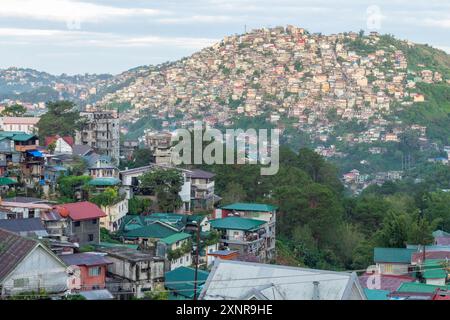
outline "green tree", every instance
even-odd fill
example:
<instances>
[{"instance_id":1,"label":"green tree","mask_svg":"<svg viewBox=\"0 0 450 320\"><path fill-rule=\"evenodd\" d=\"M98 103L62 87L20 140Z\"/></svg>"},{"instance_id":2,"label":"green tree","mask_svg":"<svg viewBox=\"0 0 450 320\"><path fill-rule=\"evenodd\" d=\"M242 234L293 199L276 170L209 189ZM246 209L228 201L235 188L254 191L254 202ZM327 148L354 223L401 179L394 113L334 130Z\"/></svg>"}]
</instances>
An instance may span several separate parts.
<instances>
[{"instance_id":1,"label":"green tree","mask_svg":"<svg viewBox=\"0 0 450 320\"><path fill-rule=\"evenodd\" d=\"M74 136L76 130L81 128L82 122L78 110L73 102L65 101L59 101L55 102L48 102L46 106L48 110L41 118L37 126L38 126L39 135L42 139L40 140L44 142L44 138L50 136L57 134L61 136Z\"/></svg>"},{"instance_id":2,"label":"green tree","mask_svg":"<svg viewBox=\"0 0 450 320\"><path fill-rule=\"evenodd\" d=\"M25 107L22 105L18 104L14 104L10 106L6 106L2 112L0 114L2 116L14 117L18 117L23 116L26 112L27 111Z\"/></svg>"},{"instance_id":3,"label":"green tree","mask_svg":"<svg viewBox=\"0 0 450 320\"><path fill-rule=\"evenodd\" d=\"M246 197L246 193L244 189L241 184L235 182L231 182L227 184L225 191L222 195L222 204L229 204L237 202L243 202Z\"/></svg>"},{"instance_id":4,"label":"green tree","mask_svg":"<svg viewBox=\"0 0 450 320\"><path fill-rule=\"evenodd\" d=\"M140 186L140 190L145 193L156 195L158 203L158 207L165 212L170 212L174 211L180 207L182 203L179 193L183 184L183 178L180 172L175 169L170 169L166 170L157 170L146 173L139 178Z\"/></svg>"}]
</instances>

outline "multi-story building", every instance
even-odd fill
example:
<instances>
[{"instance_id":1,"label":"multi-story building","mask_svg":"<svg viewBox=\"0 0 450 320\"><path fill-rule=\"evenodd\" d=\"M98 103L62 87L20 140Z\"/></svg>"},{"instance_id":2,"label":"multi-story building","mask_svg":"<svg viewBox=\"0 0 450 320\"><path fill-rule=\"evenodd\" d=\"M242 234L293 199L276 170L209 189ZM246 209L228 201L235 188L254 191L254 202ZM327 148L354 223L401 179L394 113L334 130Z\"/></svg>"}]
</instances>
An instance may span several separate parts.
<instances>
[{"instance_id":1,"label":"multi-story building","mask_svg":"<svg viewBox=\"0 0 450 320\"><path fill-rule=\"evenodd\" d=\"M145 135L145 144L152 152L154 159L154 163L162 165L167 165L171 163L171 157L172 135L170 132L147 132Z\"/></svg>"},{"instance_id":2,"label":"multi-story building","mask_svg":"<svg viewBox=\"0 0 450 320\"><path fill-rule=\"evenodd\" d=\"M86 119L86 122L82 129L76 133L76 144L88 145L100 154L109 155L117 165L120 156L119 123L119 118L117 112L113 111L90 111L88 112L81 112L80 115Z\"/></svg>"},{"instance_id":3,"label":"multi-story building","mask_svg":"<svg viewBox=\"0 0 450 320\"><path fill-rule=\"evenodd\" d=\"M37 136L31 134L27 134L23 132L0 132L0 175L4 175L8 171L8 176L14 178L28 187L34 187L43 181L44 177L44 167L45 161L42 153L38 149L39 142Z\"/></svg>"},{"instance_id":4,"label":"multi-story building","mask_svg":"<svg viewBox=\"0 0 450 320\"><path fill-rule=\"evenodd\" d=\"M69 203L57 206L57 211L62 217L67 218L67 229L64 231L70 241L77 243L81 246L89 244L98 244L100 241L100 219L107 216L96 204L88 202L78 202L76 203Z\"/></svg>"},{"instance_id":5,"label":"multi-story building","mask_svg":"<svg viewBox=\"0 0 450 320\"><path fill-rule=\"evenodd\" d=\"M148 251L145 252L126 248L106 248L102 247L98 250L108 254L108 259L113 262L108 268L107 288L113 295L117 295L121 299L127 299L123 292L127 292L129 296L139 298L144 297L146 291L150 291L154 289L157 284L162 282L164 278L164 258L155 256L152 252Z\"/></svg>"},{"instance_id":6,"label":"multi-story building","mask_svg":"<svg viewBox=\"0 0 450 320\"><path fill-rule=\"evenodd\" d=\"M221 232L221 243L223 248L238 251L241 256L246 257L255 257L262 262L268 262L273 260L276 256L275 244L276 236L275 228L277 208L271 205L251 203L234 203L215 210L214 214L215 220L210 221L212 228Z\"/></svg>"},{"instance_id":7,"label":"multi-story building","mask_svg":"<svg viewBox=\"0 0 450 320\"><path fill-rule=\"evenodd\" d=\"M10 132L15 132L19 131L23 132L27 134L32 134L36 133L37 129L37 125L40 119L39 117L0 117L0 130Z\"/></svg>"},{"instance_id":8,"label":"multi-story building","mask_svg":"<svg viewBox=\"0 0 450 320\"><path fill-rule=\"evenodd\" d=\"M215 201L215 197L214 190L215 185L214 178L215 174L206 171L200 170L193 170L186 173L187 180L191 182L191 210L205 210L212 209Z\"/></svg>"}]
</instances>

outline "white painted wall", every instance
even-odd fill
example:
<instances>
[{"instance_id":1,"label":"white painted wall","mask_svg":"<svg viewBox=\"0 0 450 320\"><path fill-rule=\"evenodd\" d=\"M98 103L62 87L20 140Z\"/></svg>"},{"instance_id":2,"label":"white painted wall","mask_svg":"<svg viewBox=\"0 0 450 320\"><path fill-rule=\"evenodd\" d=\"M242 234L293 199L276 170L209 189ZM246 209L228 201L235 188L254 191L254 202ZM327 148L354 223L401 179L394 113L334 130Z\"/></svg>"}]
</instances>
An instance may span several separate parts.
<instances>
[{"instance_id":1,"label":"white painted wall","mask_svg":"<svg viewBox=\"0 0 450 320\"><path fill-rule=\"evenodd\" d=\"M66 266L53 255L39 245L27 256L11 274L6 277L2 284L3 285L2 294L6 292L11 291L9 294L17 294L22 292L37 291L44 288L47 293L66 291L67 287L68 274L66 272ZM14 285L15 280L25 279L25 286L19 287Z\"/></svg>"}]
</instances>

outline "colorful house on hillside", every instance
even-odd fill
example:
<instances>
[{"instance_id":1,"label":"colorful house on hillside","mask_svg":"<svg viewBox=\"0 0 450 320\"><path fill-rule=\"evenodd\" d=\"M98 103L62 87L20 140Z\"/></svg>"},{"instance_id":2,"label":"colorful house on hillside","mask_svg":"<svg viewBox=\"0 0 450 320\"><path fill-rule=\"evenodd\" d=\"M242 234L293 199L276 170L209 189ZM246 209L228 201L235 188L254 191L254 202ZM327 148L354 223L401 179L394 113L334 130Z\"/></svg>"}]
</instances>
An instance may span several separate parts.
<instances>
[{"instance_id":1,"label":"colorful house on hillside","mask_svg":"<svg viewBox=\"0 0 450 320\"><path fill-rule=\"evenodd\" d=\"M165 273L165 277L164 284L165 288L169 291L169 300L194 300L195 282L195 269L187 267L182 266L170 271ZM198 297L203 286L208 277L209 273L203 270L199 269L197 273L197 297Z\"/></svg>"},{"instance_id":2,"label":"colorful house on hillside","mask_svg":"<svg viewBox=\"0 0 450 320\"><path fill-rule=\"evenodd\" d=\"M86 291L104 289L106 286L106 278L107 266L113 263L113 262L103 255L94 253L79 253L75 254L67 254L58 256L67 266L71 266L73 270L72 271L79 275L79 283L72 283L71 287L81 291ZM73 281L77 281L74 278Z\"/></svg>"},{"instance_id":3,"label":"colorful house on hillside","mask_svg":"<svg viewBox=\"0 0 450 320\"><path fill-rule=\"evenodd\" d=\"M441 291L448 291L448 286L438 286L415 282L410 283L403 283L398 289L398 290L392 293L387 297L392 300L432 300L436 293Z\"/></svg>"},{"instance_id":4,"label":"colorful house on hillside","mask_svg":"<svg viewBox=\"0 0 450 320\"><path fill-rule=\"evenodd\" d=\"M262 245L264 254L261 258L266 262L273 260L276 254L275 250L276 234L276 217L277 207L268 204L248 203L235 203L233 204L227 205L215 210L214 216L217 220L222 218L233 217L238 217L252 220L265 222L264 227L264 243L259 243Z\"/></svg>"},{"instance_id":5,"label":"colorful house on hillside","mask_svg":"<svg viewBox=\"0 0 450 320\"><path fill-rule=\"evenodd\" d=\"M219 231L220 235L220 250L226 249L238 251L241 258L246 259L256 258L259 261L268 261L272 256L267 246L268 241L267 236L268 223L264 221L237 217L226 217L226 218L211 220L210 222L212 228Z\"/></svg>"},{"instance_id":6,"label":"colorful house on hillside","mask_svg":"<svg viewBox=\"0 0 450 320\"><path fill-rule=\"evenodd\" d=\"M167 259L169 263L168 270L173 270L177 268L182 266L186 267L193 264L192 255L192 238L190 234L182 232L178 232L180 233L175 233L167 237L160 239L157 244L157 253L158 255Z\"/></svg>"},{"instance_id":7,"label":"colorful house on hillside","mask_svg":"<svg viewBox=\"0 0 450 320\"><path fill-rule=\"evenodd\" d=\"M67 225L66 234L69 238L69 241L78 243L81 246L88 244L98 244L100 241L100 219L107 216L97 205L86 201L84 202L70 203L59 205L55 208L61 217L67 218Z\"/></svg>"},{"instance_id":8,"label":"colorful house on hillside","mask_svg":"<svg viewBox=\"0 0 450 320\"><path fill-rule=\"evenodd\" d=\"M72 154L73 152L74 139L70 136L66 136L62 137L58 135L53 135L55 136L50 136L45 138L45 145L48 149L50 145L54 145L54 149L53 153L56 154Z\"/></svg>"},{"instance_id":9,"label":"colorful house on hillside","mask_svg":"<svg viewBox=\"0 0 450 320\"><path fill-rule=\"evenodd\" d=\"M396 275L406 275L410 273L413 269L411 266L411 262L413 253L418 251L416 249L398 248L374 248L374 261L379 274Z\"/></svg>"},{"instance_id":10,"label":"colorful house on hillside","mask_svg":"<svg viewBox=\"0 0 450 320\"><path fill-rule=\"evenodd\" d=\"M118 234L125 243L139 244L141 247L146 248L156 247L156 244L160 239L165 238L176 233L180 232L180 229L173 225L158 220L148 219L144 216L138 216L126 215L119 229Z\"/></svg>"},{"instance_id":11,"label":"colorful house on hillside","mask_svg":"<svg viewBox=\"0 0 450 320\"><path fill-rule=\"evenodd\" d=\"M44 245L38 241L23 237L8 231L0 229L0 297L15 295L27 292L39 292L44 287L47 294L63 295L67 289L67 284L68 276L66 272L67 265Z\"/></svg>"}]
</instances>

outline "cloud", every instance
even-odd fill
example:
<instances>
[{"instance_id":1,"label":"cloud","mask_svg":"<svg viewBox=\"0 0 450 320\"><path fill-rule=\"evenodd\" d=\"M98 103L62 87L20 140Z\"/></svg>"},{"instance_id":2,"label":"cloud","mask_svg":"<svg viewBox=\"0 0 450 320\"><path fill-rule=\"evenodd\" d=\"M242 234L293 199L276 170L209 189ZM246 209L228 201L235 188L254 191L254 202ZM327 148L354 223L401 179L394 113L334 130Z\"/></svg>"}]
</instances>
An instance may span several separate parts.
<instances>
[{"instance_id":1,"label":"cloud","mask_svg":"<svg viewBox=\"0 0 450 320\"><path fill-rule=\"evenodd\" d=\"M239 18L235 17L219 15L218 16L210 15L192 15L194 16L184 17L162 18L155 20L162 24L182 24L203 23L224 23L241 20Z\"/></svg>"},{"instance_id":2,"label":"cloud","mask_svg":"<svg viewBox=\"0 0 450 320\"><path fill-rule=\"evenodd\" d=\"M167 13L168 12L156 9L140 8L123 8L78 1L74 0L2 0L0 6L0 17L22 18L62 22L72 21L87 22L97 22L111 19L138 16L154 16Z\"/></svg>"},{"instance_id":3,"label":"cloud","mask_svg":"<svg viewBox=\"0 0 450 320\"><path fill-rule=\"evenodd\" d=\"M196 49L201 49L211 45L218 41L218 39L206 38L202 37L198 38L194 37L167 37L151 35L135 36L124 35L122 34L81 31L41 29L3 28L0 28L0 41L2 44L17 45L28 45L48 43L50 45L65 47L106 47L114 48L123 47L143 47L166 46L179 48Z\"/></svg>"},{"instance_id":4,"label":"cloud","mask_svg":"<svg viewBox=\"0 0 450 320\"><path fill-rule=\"evenodd\" d=\"M445 28L450 28L450 18L448 19L427 19L423 20L423 25L434 27Z\"/></svg>"}]
</instances>

